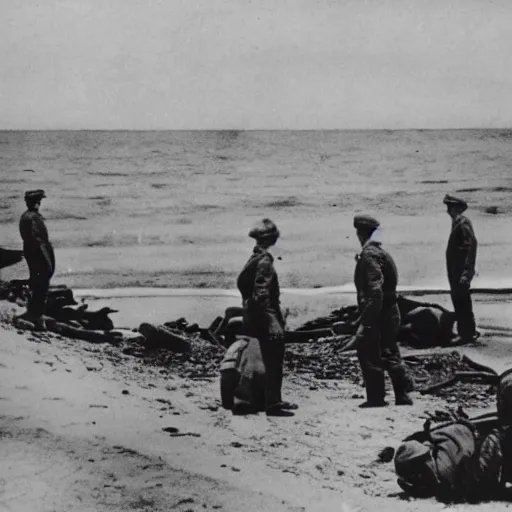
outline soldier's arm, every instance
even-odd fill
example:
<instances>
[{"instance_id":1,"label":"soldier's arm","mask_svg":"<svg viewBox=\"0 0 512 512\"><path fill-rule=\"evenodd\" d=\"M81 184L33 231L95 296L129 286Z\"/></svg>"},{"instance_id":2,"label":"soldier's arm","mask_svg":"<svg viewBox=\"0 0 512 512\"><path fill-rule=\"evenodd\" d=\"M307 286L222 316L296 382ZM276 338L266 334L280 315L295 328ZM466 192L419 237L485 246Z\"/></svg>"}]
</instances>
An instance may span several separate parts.
<instances>
[{"instance_id":1,"label":"soldier's arm","mask_svg":"<svg viewBox=\"0 0 512 512\"><path fill-rule=\"evenodd\" d=\"M474 274L474 268L473 253L475 249L476 239L472 228L470 224L464 223L461 227L458 249L463 260L463 271L461 276L461 280L466 281L469 285L469 282L472 278Z\"/></svg>"},{"instance_id":2,"label":"soldier's arm","mask_svg":"<svg viewBox=\"0 0 512 512\"><path fill-rule=\"evenodd\" d=\"M253 295L253 301L263 313L267 328L270 336L274 338L280 338L283 334L282 320L280 317L280 311L275 311L272 306L270 298L270 288L274 272L272 261L267 257L263 257L258 263L256 267L254 288Z\"/></svg>"},{"instance_id":3,"label":"soldier's arm","mask_svg":"<svg viewBox=\"0 0 512 512\"><path fill-rule=\"evenodd\" d=\"M37 242L40 248L42 254L47 263L49 268L53 268L53 258L50 254L49 249L47 245L47 241L45 236L43 236L43 232L40 225L40 221L33 219L31 220L32 228L32 236L33 240Z\"/></svg>"},{"instance_id":4,"label":"soldier's arm","mask_svg":"<svg viewBox=\"0 0 512 512\"><path fill-rule=\"evenodd\" d=\"M272 263L269 258L264 257L258 261L255 272L255 279L253 291L253 300L260 308L265 309L270 308L270 286L273 275L273 268Z\"/></svg>"},{"instance_id":5,"label":"soldier's arm","mask_svg":"<svg viewBox=\"0 0 512 512\"><path fill-rule=\"evenodd\" d=\"M363 259L363 269L365 278L364 289L364 297L361 314L361 326L366 327L373 326L379 318L382 310L383 293L382 289L384 281L384 278L381 266L377 256L372 254L362 255Z\"/></svg>"}]
</instances>

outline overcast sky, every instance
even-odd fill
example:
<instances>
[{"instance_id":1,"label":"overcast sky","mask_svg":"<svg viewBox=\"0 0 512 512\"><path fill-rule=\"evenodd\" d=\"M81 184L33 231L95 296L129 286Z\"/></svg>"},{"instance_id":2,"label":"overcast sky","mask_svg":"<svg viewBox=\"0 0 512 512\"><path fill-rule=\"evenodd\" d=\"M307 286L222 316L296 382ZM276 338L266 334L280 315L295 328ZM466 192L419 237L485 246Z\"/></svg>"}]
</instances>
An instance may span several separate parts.
<instances>
[{"instance_id":1,"label":"overcast sky","mask_svg":"<svg viewBox=\"0 0 512 512\"><path fill-rule=\"evenodd\" d=\"M403 128L512 127L512 0L97 0L0 0L0 129L244 129Z\"/></svg>"}]
</instances>

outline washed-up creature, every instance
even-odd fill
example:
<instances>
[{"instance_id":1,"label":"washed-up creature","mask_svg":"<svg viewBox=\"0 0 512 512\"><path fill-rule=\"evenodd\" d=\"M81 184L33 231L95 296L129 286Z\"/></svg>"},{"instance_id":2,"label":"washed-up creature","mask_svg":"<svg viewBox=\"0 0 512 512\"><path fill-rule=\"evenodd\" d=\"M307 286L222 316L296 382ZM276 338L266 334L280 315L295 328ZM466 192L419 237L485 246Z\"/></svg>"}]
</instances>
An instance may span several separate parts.
<instances>
[{"instance_id":1,"label":"washed-up creature","mask_svg":"<svg viewBox=\"0 0 512 512\"><path fill-rule=\"evenodd\" d=\"M399 486L407 493L416 497L437 497L440 501L453 502L467 501L476 483L477 453L477 430L470 422L461 419L445 426L435 429L425 428L426 441L421 442L411 438L400 445L396 452L394 461Z\"/></svg>"},{"instance_id":2,"label":"washed-up creature","mask_svg":"<svg viewBox=\"0 0 512 512\"><path fill-rule=\"evenodd\" d=\"M399 297L398 301L398 305L401 312L401 324L398 339L400 342L416 348L425 348L435 346L448 346L454 337L453 329L455 321L455 314L436 304L423 303Z\"/></svg>"},{"instance_id":3,"label":"washed-up creature","mask_svg":"<svg viewBox=\"0 0 512 512\"><path fill-rule=\"evenodd\" d=\"M59 322L67 323L79 327L90 330L110 331L114 328L114 324L112 320L108 315L119 311L108 307L104 307L96 311L88 311L88 305L83 303L79 305L71 305L67 299L63 297L58 297L53 301L49 301L48 316L53 318Z\"/></svg>"},{"instance_id":4,"label":"washed-up creature","mask_svg":"<svg viewBox=\"0 0 512 512\"><path fill-rule=\"evenodd\" d=\"M96 311L90 311L88 304L83 302L78 304L73 295L73 291L65 286L59 286L57 287L51 287L48 295L47 308L47 315L59 322L68 324L75 327L89 330L108 331L112 330L114 326L113 322L108 315L119 311L108 307L104 307Z\"/></svg>"},{"instance_id":5,"label":"washed-up creature","mask_svg":"<svg viewBox=\"0 0 512 512\"><path fill-rule=\"evenodd\" d=\"M399 486L408 494L418 497L434 497L445 502L472 502L486 500L511 499L510 485L512 481L512 368L501 375L497 392L497 412L488 413L469 419L459 416L432 429L430 419L425 423L424 430L413 434L404 440L396 452L394 460Z\"/></svg>"}]
</instances>

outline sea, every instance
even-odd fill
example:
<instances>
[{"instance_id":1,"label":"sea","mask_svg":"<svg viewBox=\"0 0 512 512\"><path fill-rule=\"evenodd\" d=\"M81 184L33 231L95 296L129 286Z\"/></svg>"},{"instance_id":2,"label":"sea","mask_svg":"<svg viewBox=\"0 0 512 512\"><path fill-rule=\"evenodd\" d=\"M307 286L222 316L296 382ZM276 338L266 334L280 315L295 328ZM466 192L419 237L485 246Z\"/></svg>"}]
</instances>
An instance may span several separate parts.
<instances>
[{"instance_id":1,"label":"sea","mask_svg":"<svg viewBox=\"0 0 512 512\"><path fill-rule=\"evenodd\" d=\"M479 242L479 278L483 284L512 279L509 261L512 244L512 130L472 130L352 131L0 131L0 247L21 248L17 222L24 209L23 195L26 190L41 188L47 192L42 209L57 256L57 271L53 281L84 289L145 288L234 289L237 275L253 248L247 234L253 223L265 216L274 219L283 234L274 251L283 288L308 289L351 285L355 254L359 249L351 221L356 213L372 213L382 222L381 239L396 259L403 286L445 285L444 252L451 224L441 200L446 192L466 198ZM3 271L5 277L26 277L26 267L19 265Z\"/></svg>"}]
</instances>

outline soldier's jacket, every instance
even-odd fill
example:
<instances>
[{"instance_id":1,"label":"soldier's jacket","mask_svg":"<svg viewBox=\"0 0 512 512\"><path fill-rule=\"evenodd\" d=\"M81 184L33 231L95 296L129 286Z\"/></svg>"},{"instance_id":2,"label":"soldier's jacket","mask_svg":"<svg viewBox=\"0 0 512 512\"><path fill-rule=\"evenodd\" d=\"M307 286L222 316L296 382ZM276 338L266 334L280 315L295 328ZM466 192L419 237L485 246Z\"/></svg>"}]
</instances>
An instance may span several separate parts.
<instances>
[{"instance_id":1,"label":"soldier's jacket","mask_svg":"<svg viewBox=\"0 0 512 512\"><path fill-rule=\"evenodd\" d=\"M357 257L357 262L355 270L354 280L357 292L358 305L361 315L361 326L368 327L373 325L380 320L381 314L383 307L396 303L396 290L398 279L398 274L396 266L391 256L382 248L380 243L375 241L370 240L364 244L361 252Z\"/></svg>"},{"instance_id":2,"label":"soldier's jacket","mask_svg":"<svg viewBox=\"0 0 512 512\"><path fill-rule=\"evenodd\" d=\"M37 212L28 210L21 215L19 227L24 246L24 255L29 268L47 272L52 275L55 269L55 258L53 248L48 236L48 232L42 216Z\"/></svg>"},{"instance_id":3,"label":"soldier's jacket","mask_svg":"<svg viewBox=\"0 0 512 512\"><path fill-rule=\"evenodd\" d=\"M459 285L461 278L466 278L469 283L474 276L477 250L477 242L471 221L466 217L461 215L453 224L446 251L446 257L448 276L450 283Z\"/></svg>"},{"instance_id":4,"label":"soldier's jacket","mask_svg":"<svg viewBox=\"0 0 512 512\"><path fill-rule=\"evenodd\" d=\"M252 255L242 270L237 280L237 286L242 296L244 306L250 318L263 324L270 334L277 334L282 333L284 322L280 307L280 293L278 277L273 264L273 257L267 250L255 245Z\"/></svg>"}]
</instances>

